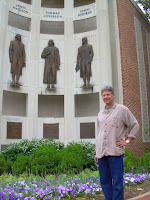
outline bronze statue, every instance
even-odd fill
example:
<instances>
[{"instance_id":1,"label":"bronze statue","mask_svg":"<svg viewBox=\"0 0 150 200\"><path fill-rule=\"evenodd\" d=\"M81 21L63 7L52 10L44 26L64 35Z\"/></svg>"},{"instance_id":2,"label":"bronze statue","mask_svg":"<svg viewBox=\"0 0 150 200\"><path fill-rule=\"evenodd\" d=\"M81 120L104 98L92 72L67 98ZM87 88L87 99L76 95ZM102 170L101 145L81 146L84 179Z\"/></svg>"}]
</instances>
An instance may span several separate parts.
<instances>
[{"instance_id":1,"label":"bronze statue","mask_svg":"<svg viewBox=\"0 0 150 200\"><path fill-rule=\"evenodd\" d=\"M21 36L20 34L16 34L15 39L15 40L10 42L9 52L9 56L11 64L12 81L11 85L14 86L20 86L19 80L20 76L21 74L22 76L22 68L25 67L25 52L24 45L21 41ZM16 77L16 82L15 79L15 75Z\"/></svg>"},{"instance_id":2,"label":"bronze statue","mask_svg":"<svg viewBox=\"0 0 150 200\"><path fill-rule=\"evenodd\" d=\"M76 73L80 68L80 77L83 77L84 85L81 87L90 87L90 77L92 76L91 65L92 60L94 55L93 51L93 47L87 43L87 39L88 38L84 37L82 39L82 46L78 48L77 62L76 69ZM86 83L86 78L87 80L88 86Z\"/></svg>"},{"instance_id":3,"label":"bronze statue","mask_svg":"<svg viewBox=\"0 0 150 200\"><path fill-rule=\"evenodd\" d=\"M58 83L57 82L57 70L60 70L60 59L59 50L58 48L54 46L54 42L53 40L49 40L48 45L43 51L41 55L42 58L45 59L44 73L43 82L43 83L47 83L47 88L50 88L50 84L52 89L53 88L55 88L54 84Z\"/></svg>"}]
</instances>

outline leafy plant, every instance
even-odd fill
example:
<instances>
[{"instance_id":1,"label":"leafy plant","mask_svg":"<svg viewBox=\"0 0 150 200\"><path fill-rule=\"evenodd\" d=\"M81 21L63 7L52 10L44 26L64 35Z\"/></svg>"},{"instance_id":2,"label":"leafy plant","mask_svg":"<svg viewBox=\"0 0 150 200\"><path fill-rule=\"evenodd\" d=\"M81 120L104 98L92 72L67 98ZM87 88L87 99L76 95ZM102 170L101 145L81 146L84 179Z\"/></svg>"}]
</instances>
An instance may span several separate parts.
<instances>
[{"instance_id":1,"label":"leafy plant","mask_svg":"<svg viewBox=\"0 0 150 200\"><path fill-rule=\"evenodd\" d=\"M18 175L24 173L22 172L27 172L28 174L29 170L29 156L19 155L18 154L16 161L15 160L12 166L12 169L14 170L12 170L14 174Z\"/></svg>"},{"instance_id":2,"label":"leafy plant","mask_svg":"<svg viewBox=\"0 0 150 200\"><path fill-rule=\"evenodd\" d=\"M134 172L139 168L139 164L138 159L134 156L132 152L126 149L125 150L125 155L123 163L124 165L124 170L127 174L127 171L129 173L130 172Z\"/></svg>"},{"instance_id":3,"label":"leafy plant","mask_svg":"<svg viewBox=\"0 0 150 200\"><path fill-rule=\"evenodd\" d=\"M143 168L149 172L150 172L150 152L149 151L145 153L140 159L140 166L143 167L145 167Z\"/></svg>"},{"instance_id":4,"label":"leafy plant","mask_svg":"<svg viewBox=\"0 0 150 200\"><path fill-rule=\"evenodd\" d=\"M81 144L73 143L69 143L66 148L61 151L61 169L63 173L78 173L78 172L83 170L83 165L85 161L84 162L83 155L83 146L82 148Z\"/></svg>"},{"instance_id":5,"label":"leafy plant","mask_svg":"<svg viewBox=\"0 0 150 200\"><path fill-rule=\"evenodd\" d=\"M4 173L5 172L11 172L11 164L12 164L8 159L8 162L2 154L0 154L0 175Z\"/></svg>"},{"instance_id":6,"label":"leafy plant","mask_svg":"<svg viewBox=\"0 0 150 200\"><path fill-rule=\"evenodd\" d=\"M30 140L25 139L23 140L22 140L18 143L14 143L9 145L6 149L3 150L2 153L5 157L7 159L11 161L15 161L16 160L18 155L24 155L28 156L32 154L35 150L39 149L43 144L52 146L55 147L59 152L63 147L64 149L64 144L60 142L56 142L52 139L34 139L30 141Z\"/></svg>"},{"instance_id":7,"label":"leafy plant","mask_svg":"<svg viewBox=\"0 0 150 200\"><path fill-rule=\"evenodd\" d=\"M146 152L150 152L150 145L146 147Z\"/></svg>"},{"instance_id":8,"label":"leafy plant","mask_svg":"<svg viewBox=\"0 0 150 200\"><path fill-rule=\"evenodd\" d=\"M31 173L35 174L44 175L45 175L49 173L57 173L60 165L60 154L56 149L54 146L46 145L43 144L39 149L35 150L31 156L29 161L31 166Z\"/></svg>"},{"instance_id":9,"label":"leafy plant","mask_svg":"<svg viewBox=\"0 0 150 200\"><path fill-rule=\"evenodd\" d=\"M76 174L85 170L84 174L85 176L85 172L89 170L95 172L98 168L97 164L94 161L95 149L95 145L90 142L86 142L82 141L77 143L78 142L70 142L65 148L63 143L59 142L55 142L54 140L44 139L39 140L37 139L32 141L26 140L22 140L21 142L12 144L7 147L7 149L3 150L2 154L0 157L0 174L5 172L7 173L11 172L11 165L13 173L18 175L24 173L29 174L33 173L34 174L45 176L49 174L51 175L64 173L69 174ZM148 165L147 156L144 155L140 164L140 166L137 158L133 155L134 154L126 149L125 148L124 167L125 172L137 172L142 165L144 165L143 168L148 171L147 166ZM148 146L146 153L150 152L150 146Z\"/></svg>"},{"instance_id":10,"label":"leafy plant","mask_svg":"<svg viewBox=\"0 0 150 200\"><path fill-rule=\"evenodd\" d=\"M83 169L86 169L87 168L94 171L98 169L98 165L95 163L94 158L94 157L96 153L95 148L95 144L94 144L90 142L86 142L82 141L78 144L82 144L81 145L83 148L83 157L84 161L85 161L83 165Z\"/></svg>"},{"instance_id":11,"label":"leafy plant","mask_svg":"<svg viewBox=\"0 0 150 200\"><path fill-rule=\"evenodd\" d=\"M88 168L89 169L94 171L98 169L98 165L95 163L94 158L94 157L96 153L95 148L95 144L94 144L90 142L82 141L80 142L70 142L68 145L80 144L82 146L83 150L83 162L84 160L83 166L83 170Z\"/></svg>"}]
</instances>

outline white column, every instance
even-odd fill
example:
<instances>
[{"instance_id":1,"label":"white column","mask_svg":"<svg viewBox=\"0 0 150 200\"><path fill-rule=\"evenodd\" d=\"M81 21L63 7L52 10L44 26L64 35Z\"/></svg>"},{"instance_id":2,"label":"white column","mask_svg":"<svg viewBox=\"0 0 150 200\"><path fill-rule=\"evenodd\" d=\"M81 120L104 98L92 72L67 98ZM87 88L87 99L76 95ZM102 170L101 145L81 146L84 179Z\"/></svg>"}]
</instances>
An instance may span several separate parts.
<instances>
[{"instance_id":1,"label":"white column","mask_svg":"<svg viewBox=\"0 0 150 200\"><path fill-rule=\"evenodd\" d=\"M40 14L41 0L32 0L31 22L31 27L30 46L30 55L29 74L29 88L27 106L28 126L28 136L26 136L30 139L39 137L38 136L37 134L38 132L38 81L39 73L38 75L39 67L39 58L40 38Z\"/></svg>"},{"instance_id":2,"label":"white column","mask_svg":"<svg viewBox=\"0 0 150 200\"><path fill-rule=\"evenodd\" d=\"M110 36L109 22L108 7L108 0L96 0L96 9L97 27L97 37L99 61L99 65L100 69L99 72L100 72L99 76L100 82L99 81L100 86L100 90L105 85L112 85L112 70L111 59L111 55ZM101 101L100 102L100 108L104 107L103 106L103 102ZM101 99L101 97L99 98Z\"/></svg>"},{"instance_id":3,"label":"white column","mask_svg":"<svg viewBox=\"0 0 150 200\"><path fill-rule=\"evenodd\" d=\"M64 13L65 13L64 20L64 28L65 48L65 60L64 79L64 124L65 122L64 140L65 144L69 142L70 141L74 140L74 136L75 132L74 127L74 112L75 114L74 105L75 105L74 100L74 71L73 52L73 0L65 0L64 3L65 7L64 5L65 10Z\"/></svg>"},{"instance_id":4,"label":"white column","mask_svg":"<svg viewBox=\"0 0 150 200\"><path fill-rule=\"evenodd\" d=\"M115 92L115 101L122 104L123 102L122 82L121 62L120 48L119 33L118 21L117 10L117 4L116 0L108 0L108 8L110 24L110 30L111 38L110 36L111 46L111 51L112 59L111 57L112 63L112 75L113 85Z\"/></svg>"},{"instance_id":5,"label":"white column","mask_svg":"<svg viewBox=\"0 0 150 200\"><path fill-rule=\"evenodd\" d=\"M2 67L4 65L2 65L4 61L4 52L6 40L8 20L9 7L8 0L0 0L0 39L1 37L0 42L0 63ZM1 69L0 67L0 71L1 73ZM2 81L0 78L0 82Z\"/></svg>"},{"instance_id":6,"label":"white column","mask_svg":"<svg viewBox=\"0 0 150 200\"><path fill-rule=\"evenodd\" d=\"M5 49L6 40L7 32L8 19L9 7L8 0L0 0L0 141L1 143L1 139L3 134L1 131L2 130L1 128L2 120L1 122L2 116L1 118L2 114L2 106L3 90L3 84L2 86L3 80L3 71L5 67L5 61L4 63L5 53L6 52ZM0 148L1 150L1 146L0 144Z\"/></svg>"}]
</instances>

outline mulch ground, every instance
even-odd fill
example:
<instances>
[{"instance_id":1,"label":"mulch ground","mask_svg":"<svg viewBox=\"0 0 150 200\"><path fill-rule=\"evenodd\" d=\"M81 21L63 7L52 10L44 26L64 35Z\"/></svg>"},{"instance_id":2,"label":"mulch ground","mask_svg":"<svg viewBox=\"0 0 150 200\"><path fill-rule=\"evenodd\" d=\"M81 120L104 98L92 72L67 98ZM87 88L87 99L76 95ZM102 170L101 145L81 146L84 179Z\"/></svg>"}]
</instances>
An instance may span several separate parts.
<instances>
[{"instance_id":1,"label":"mulch ground","mask_svg":"<svg viewBox=\"0 0 150 200\"><path fill-rule=\"evenodd\" d=\"M125 200L129 200L128 199L136 197L150 191L150 180L146 180L145 183L137 185L134 185L129 187L125 186L124 191ZM98 195L94 195L93 197L89 198L82 198L82 200L105 200L104 195L102 194Z\"/></svg>"}]
</instances>

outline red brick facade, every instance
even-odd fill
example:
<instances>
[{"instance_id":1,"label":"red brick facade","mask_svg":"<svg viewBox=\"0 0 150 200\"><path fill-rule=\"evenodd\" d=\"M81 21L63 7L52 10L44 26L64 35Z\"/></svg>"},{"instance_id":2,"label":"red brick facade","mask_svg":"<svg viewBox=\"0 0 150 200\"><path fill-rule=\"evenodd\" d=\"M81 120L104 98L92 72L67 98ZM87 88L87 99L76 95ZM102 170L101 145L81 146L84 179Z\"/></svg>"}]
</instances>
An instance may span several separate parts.
<instances>
[{"instance_id":1,"label":"red brick facade","mask_svg":"<svg viewBox=\"0 0 150 200\"><path fill-rule=\"evenodd\" d=\"M120 43L121 61L122 78L123 92L123 102L133 113L136 117L140 125L140 130L139 134L132 144L127 147L130 150L138 157L142 156L145 152L145 147L149 145L150 145L150 142L143 142L142 135L142 117L141 112L140 91L139 78L138 65L136 45L136 39L134 23L134 16L139 20L141 24L142 34L144 57L146 78L148 102L149 120L150 118L150 80L149 71L148 56L146 40L146 29L150 34L150 23L147 22L130 0L117 0L117 12L118 16L119 36Z\"/></svg>"}]
</instances>

